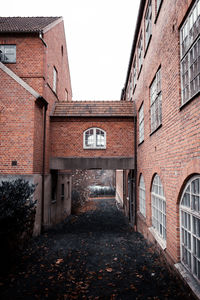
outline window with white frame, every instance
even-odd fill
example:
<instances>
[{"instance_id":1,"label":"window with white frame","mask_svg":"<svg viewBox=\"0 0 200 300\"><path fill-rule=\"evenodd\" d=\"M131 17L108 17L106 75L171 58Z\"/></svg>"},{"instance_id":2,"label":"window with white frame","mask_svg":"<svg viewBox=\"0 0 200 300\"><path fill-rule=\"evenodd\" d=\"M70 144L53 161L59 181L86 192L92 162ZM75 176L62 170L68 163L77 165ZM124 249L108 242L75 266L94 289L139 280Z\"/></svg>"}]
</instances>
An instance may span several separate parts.
<instances>
[{"instance_id":1,"label":"window with white frame","mask_svg":"<svg viewBox=\"0 0 200 300\"><path fill-rule=\"evenodd\" d=\"M133 88L133 76L131 71L130 75L129 84L129 99L127 99L131 101L132 100Z\"/></svg>"},{"instance_id":2,"label":"window with white frame","mask_svg":"<svg viewBox=\"0 0 200 300\"><path fill-rule=\"evenodd\" d=\"M152 208L152 225L160 237L164 240L166 240L166 202L164 194L163 186L159 176L156 174L153 181L151 194Z\"/></svg>"},{"instance_id":3,"label":"window with white frame","mask_svg":"<svg viewBox=\"0 0 200 300\"><path fill-rule=\"evenodd\" d=\"M156 12L158 13L160 6L162 2L162 0L156 0Z\"/></svg>"},{"instance_id":4,"label":"window with white frame","mask_svg":"<svg viewBox=\"0 0 200 300\"><path fill-rule=\"evenodd\" d=\"M181 246L181 262L196 279L200 282L200 174L199 176L195 176L190 179L187 183L182 195L180 205L180 230L181 242L180 240Z\"/></svg>"},{"instance_id":5,"label":"window with white frame","mask_svg":"<svg viewBox=\"0 0 200 300\"><path fill-rule=\"evenodd\" d=\"M189 100L194 96L200 91L200 0L196 0L188 16L185 21L180 30L181 56L181 90L182 104L186 103Z\"/></svg>"},{"instance_id":6,"label":"window with white frame","mask_svg":"<svg viewBox=\"0 0 200 300\"><path fill-rule=\"evenodd\" d=\"M147 48L152 32L152 5L151 0L149 0L146 11L145 18L145 49Z\"/></svg>"},{"instance_id":7,"label":"window with white frame","mask_svg":"<svg viewBox=\"0 0 200 300\"><path fill-rule=\"evenodd\" d=\"M137 79L137 70L136 61L136 57L133 64L133 88L134 90L136 85Z\"/></svg>"},{"instance_id":8,"label":"window with white frame","mask_svg":"<svg viewBox=\"0 0 200 300\"><path fill-rule=\"evenodd\" d=\"M138 72L140 72L142 66L143 60L143 45L142 32L141 32L138 44Z\"/></svg>"},{"instance_id":9,"label":"window with white frame","mask_svg":"<svg viewBox=\"0 0 200 300\"><path fill-rule=\"evenodd\" d=\"M16 63L16 45L0 45L0 61L4 63Z\"/></svg>"},{"instance_id":10,"label":"window with white frame","mask_svg":"<svg viewBox=\"0 0 200 300\"><path fill-rule=\"evenodd\" d=\"M146 207L145 192L145 185L143 175L140 176L139 191L139 206L141 214L145 217L146 217Z\"/></svg>"},{"instance_id":11,"label":"window with white frame","mask_svg":"<svg viewBox=\"0 0 200 300\"><path fill-rule=\"evenodd\" d=\"M57 90L57 71L55 67L53 69L53 90L56 94Z\"/></svg>"},{"instance_id":12,"label":"window with white frame","mask_svg":"<svg viewBox=\"0 0 200 300\"><path fill-rule=\"evenodd\" d=\"M161 81L161 67L157 72L155 77L150 87L150 98L151 108L150 106L151 114L151 132L153 132L161 125L162 121L162 100Z\"/></svg>"},{"instance_id":13,"label":"window with white frame","mask_svg":"<svg viewBox=\"0 0 200 300\"><path fill-rule=\"evenodd\" d=\"M139 143L141 143L144 139L144 105L143 102L139 110Z\"/></svg>"},{"instance_id":14,"label":"window with white frame","mask_svg":"<svg viewBox=\"0 0 200 300\"><path fill-rule=\"evenodd\" d=\"M97 128L91 128L87 130L84 133L83 143L84 149L105 149L106 147L106 133L104 130Z\"/></svg>"}]
</instances>

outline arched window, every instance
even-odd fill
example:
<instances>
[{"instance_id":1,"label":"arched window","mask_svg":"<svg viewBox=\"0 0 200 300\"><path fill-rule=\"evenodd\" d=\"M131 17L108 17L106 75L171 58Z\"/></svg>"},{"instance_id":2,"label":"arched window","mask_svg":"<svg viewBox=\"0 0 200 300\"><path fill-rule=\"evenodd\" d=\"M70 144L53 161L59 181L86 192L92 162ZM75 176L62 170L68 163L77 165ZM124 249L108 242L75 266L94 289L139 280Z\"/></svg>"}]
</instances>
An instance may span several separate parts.
<instances>
[{"instance_id":1,"label":"arched window","mask_svg":"<svg viewBox=\"0 0 200 300\"><path fill-rule=\"evenodd\" d=\"M156 174L153 181L151 194L152 208L152 225L153 227L159 235L159 236L165 240L166 240L166 202L164 194L163 186L161 182L160 177Z\"/></svg>"},{"instance_id":2,"label":"arched window","mask_svg":"<svg viewBox=\"0 0 200 300\"><path fill-rule=\"evenodd\" d=\"M181 246L181 262L199 282L200 280L200 174L199 176L195 176L190 179L187 184L184 190L181 198L180 207L180 230L181 242L180 240Z\"/></svg>"},{"instance_id":3,"label":"arched window","mask_svg":"<svg viewBox=\"0 0 200 300\"><path fill-rule=\"evenodd\" d=\"M83 143L84 149L105 149L106 147L106 133L104 130L97 128L90 128L84 132L84 136Z\"/></svg>"},{"instance_id":4,"label":"arched window","mask_svg":"<svg viewBox=\"0 0 200 300\"><path fill-rule=\"evenodd\" d=\"M140 176L139 189L139 205L140 211L143 215L144 216L146 217L146 208L145 193L145 185L143 175Z\"/></svg>"}]
</instances>

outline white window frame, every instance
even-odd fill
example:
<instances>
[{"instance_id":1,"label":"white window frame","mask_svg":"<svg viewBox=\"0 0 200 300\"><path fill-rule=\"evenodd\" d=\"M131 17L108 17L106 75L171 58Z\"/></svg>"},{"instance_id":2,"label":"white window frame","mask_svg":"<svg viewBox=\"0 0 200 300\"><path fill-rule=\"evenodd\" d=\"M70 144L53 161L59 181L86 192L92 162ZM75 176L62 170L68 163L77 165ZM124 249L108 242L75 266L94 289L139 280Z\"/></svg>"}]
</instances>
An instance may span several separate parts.
<instances>
[{"instance_id":1,"label":"white window frame","mask_svg":"<svg viewBox=\"0 0 200 300\"><path fill-rule=\"evenodd\" d=\"M83 148L86 149L106 149L106 131L103 130L103 129L95 127L91 127L93 128L88 128L88 129L84 131L83 138ZM98 146L97 143L97 130L100 130L104 135L104 145L102 145ZM93 143L91 145L87 145L86 143L87 137L86 139L87 132L91 131L89 130L93 130L93 134L94 138L93 139Z\"/></svg>"},{"instance_id":2,"label":"white window frame","mask_svg":"<svg viewBox=\"0 0 200 300\"><path fill-rule=\"evenodd\" d=\"M130 74L129 85L129 96L128 100L131 101L132 101L133 87L133 77L132 73L133 75L132 70Z\"/></svg>"},{"instance_id":3,"label":"white window frame","mask_svg":"<svg viewBox=\"0 0 200 300\"><path fill-rule=\"evenodd\" d=\"M162 123L162 99L161 80L161 68L159 68L153 81L150 87L150 102L151 120L151 133L153 133Z\"/></svg>"},{"instance_id":4,"label":"white window frame","mask_svg":"<svg viewBox=\"0 0 200 300\"><path fill-rule=\"evenodd\" d=\"M53 67L53 90L56 94L57 90L57 71L55 67Z\"/></svg>"},{"instance_id":5,"label":"white window frame","mask_svg":"<svg viewBox=\"0 0 200 300\"><path fill-rule=\"evenodd\" d=\"M151 194L152 217L152 226L160 238L164 241L166 241L166 199L165 199L163 186L159 176L157 173L154 177L152 185Z\"/></svg>"},{"instance_id":6,"label":"white window frame","mask_svg":"<svg viewBox=\"0 0 200 300\"><path fill-rule=\"evenodd\" d=\"M140 212L145 218L146 216L146 203L145 188L145 184L143 175L141 174L140 178L139 187L139 206Z\"/></svg>"},{"instance_id":7,"label":"white window frame","mask_svg":"<svg viewBox=\"0 0 200 300\"><path fill-rule=\"evenodd\" d=\"M143 62L143 37L142 32L141 32L138 44L138 72L140 72Z\"/></svg>"},{"instance_id":8,"label":"white window frame","mask_svg":"<svg viewBox=\"0 0 200 300\"><path fill-rule=\"evenodd\" d=\"M137 81L137 71L136 60L136 56L133 63L133 90L134 92Z\"/></svg>"},{"instance_id":9,"label":"white window frame","mask_svg":"<svg viewBox=\"0 0 200 300\"><path fill-rule=\"evenodd\" d=\"M200 68L198 68L198 60L200 60L200 50L198 51L200 48L200 0L196 0L189 14L180 29L180 54L181 58L180 62L181 70L181 103L182 105L186 103L193 97L200 92Z\"/></svg>"},{"instance_id":10,"label":"white window frame","mask_svg":"<svg viewBox=\"0 0 200 300\"><path fill-rule=\"evenodd\" d=\"M157 14L159 10L162 2L162 0L156 0L156 12Z\"/></svg>"},{"instance_id":11,"label":"white window frame","mask_svg":"<svg viewBox=\"0 0 200 300\"><path fill-rule=\"evenodd\" d=\"M180 205L179 209L180 215L180 239L181 259L181 263L200 284L200 175L196 175L191 178L187 183L181 197Z\"/></svg>"},{"instance_id":12,"label":"white window frame","mask_svg":"<svg viewBox=\"0 0 200 300\"><path fill-rule=\"evenodd\" d=\"M143 102L139 110L139 142L140 144L143 140L144 142L144 104Z\"/></svg>"},{"instance_id":13,"label":"white window frame","mask_svg":"<svg viewBox=\"0 0 200 300\"><path fill-rule=\"evenodd\" d=\"M152 34L152 0L149 0L148 3L145 15L145 50L147 49L150 39L150 38Z\"/></svg>"},{"instance_id":14,"label":"white window frame","mask_svg":"<svg viewBox=\"0 0 200 300\"><path fill-rule=\"evenodd\" d=\"M7 63L16 63L16 45L12 45L4 44L5 45L0 45L0 62Z\"/></svg>"}]
</instances>

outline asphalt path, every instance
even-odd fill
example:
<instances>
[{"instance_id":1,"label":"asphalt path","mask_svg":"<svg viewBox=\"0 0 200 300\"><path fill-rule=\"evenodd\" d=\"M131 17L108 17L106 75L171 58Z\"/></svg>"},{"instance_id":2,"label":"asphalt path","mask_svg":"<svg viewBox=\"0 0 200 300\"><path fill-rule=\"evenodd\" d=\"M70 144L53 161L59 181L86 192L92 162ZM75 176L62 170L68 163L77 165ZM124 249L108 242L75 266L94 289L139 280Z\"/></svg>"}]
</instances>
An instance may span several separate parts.
<instances>
[{"instance_id":1,"label":"asphalt path","mask_svg":"<svg viewBox=\"0 0 200 300\"><path fill-rule=\"evenodd\" d=\"M30 299L111 299L131 299L183 299L194 299L181 280L169 271L162 259L157 255L153 246L147 244L143 237L139 233L135 233L121 211L117 209L116 205L114 200L105 200L99 199L87 203L83 209L77 215L73 215L68 218L62 223L39 237L33 239L29 247L22 252L18 258L16 264L9 273L0 278L1 300Z\"/></svg>"}]
</instances>

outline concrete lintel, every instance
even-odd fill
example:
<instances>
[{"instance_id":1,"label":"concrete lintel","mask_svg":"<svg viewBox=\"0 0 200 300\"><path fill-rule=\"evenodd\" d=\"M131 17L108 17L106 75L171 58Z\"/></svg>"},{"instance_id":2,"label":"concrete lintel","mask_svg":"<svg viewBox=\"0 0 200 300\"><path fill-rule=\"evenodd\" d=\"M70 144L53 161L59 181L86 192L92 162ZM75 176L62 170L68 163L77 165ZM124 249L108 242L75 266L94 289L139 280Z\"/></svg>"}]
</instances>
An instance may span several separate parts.
<instances>
[{"instance_id":1,"label":"concrete lintel","mask_svg":"<svg viewBox=\"0 0 200 300\"><path fill-rule=\"evenodd\" d=\"M77 169L100 169L109 170L124 169L122 170L129 169L134 169L134 158L132 157L52 157L50 161L50 169L59 170L65 170L70 169L68 170Z\"/></svg>"}]
</instances>

